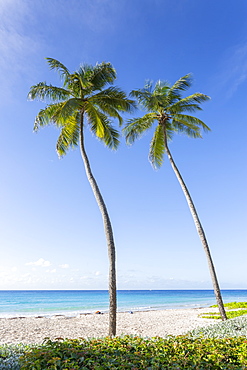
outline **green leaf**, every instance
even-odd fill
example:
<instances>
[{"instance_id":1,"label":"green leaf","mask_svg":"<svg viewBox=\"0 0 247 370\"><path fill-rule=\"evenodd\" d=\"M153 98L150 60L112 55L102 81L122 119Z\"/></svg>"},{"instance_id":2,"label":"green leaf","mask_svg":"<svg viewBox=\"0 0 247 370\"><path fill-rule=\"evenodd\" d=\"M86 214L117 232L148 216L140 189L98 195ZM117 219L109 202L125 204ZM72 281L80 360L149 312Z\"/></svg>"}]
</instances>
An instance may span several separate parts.
<instances>
[{"instance_id":1,"label":"green leaf","mask_svg":"<svg viewBox=\"0 0 247 370\"><path fill-rule=\"evenodd\" d=\"M54 69L56 69L59 73L61 77L65 84L66 85L70 77L69 71L68 70L62 63L55 59L51 58L45 58L47 61L49 65L51 70Z\"/></svg>"},{"instance_id":2,"label":"green leaf","mask_svg":"<svg viewBox=\"0 0 247 370\"><path fill-rule=\"evenodd\" d=\"M67 151L70 147L73 148L78 145L79 137L79 119L75 117L71 117L66 120L66 124L61 129L59 137L57 141L57 145L56 147L58 155L61 156L65 155Z\"/></svg>"},{"instance_id":3,"label":"green leaf","mask_svg":"<svg viewBox=\"0 0 247 370\"><path fill-rule=\"evenodd\" d=\"M144 133L146 131L152 127L152 125L156 118L156 114L154 113L149 113L144 116L140 118L136 118L128 120L126 125L123 130L123 132L126 138L126 142L131 145L136 139L141 137Z\"/></svg>"},{"instance_id":4,"label":"green leaf","mask_svg":"<svg viewBox=\"0 0 247 370\"><path fill-rule=\"evenodd\" d=\"M29 92L28 95L28 99L33 100L37 99L40 100L49 100L57 102L58 101L62 101L69 98L71 94L70 91L57 87L51 85L47 85L44 81L40 83L31 87Z\"/></svg>"},{"instance_id":5,"label":"green leaf","mask_svg":"<svg viewBox=\"0 0 247 370\"><path fill-rule=\"evenodd\" d=\"M150 146L149 159L154 168L158 168L162 165L164 156L165 149L164 138L164 130L162 126L158 125L154 133Z\"/></svg>"},{"instance_id":6,"label":"green leaf","mask_svg":"<svg viewBox=\"0 0 247 370\"><path fill-rule=\"evenodd\" d=\"M104 126L103 122L106 118L106 116L101 113L93 104L91 104L88 102L85 109L87 115L88 121L95 135L99 138L103 138L104 136Z\"/></svg>"}]
</instances>

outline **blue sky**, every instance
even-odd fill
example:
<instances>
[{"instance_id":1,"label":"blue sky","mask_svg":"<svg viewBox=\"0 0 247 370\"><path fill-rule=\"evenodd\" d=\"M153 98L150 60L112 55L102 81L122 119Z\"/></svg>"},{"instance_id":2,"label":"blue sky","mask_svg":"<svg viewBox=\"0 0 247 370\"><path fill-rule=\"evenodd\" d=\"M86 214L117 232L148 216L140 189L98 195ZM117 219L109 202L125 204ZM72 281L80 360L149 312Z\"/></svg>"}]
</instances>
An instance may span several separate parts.
<instances>
[{"instance_id":1,"label":"blue sky","mask_svg":"<svg viewBox=\"0 0 247 370\"><path fill-rule=\"evenodd\" d=\"M108 289L108 257L101 217L85 174L79 150L70 151L62 160L58 158L55 149L58 132L54 127L45 128L35 135L32 130L35 116L45 103L27 101L29 87L41 81L58 85L60 81L54 71L50 71L44 57L51 57L59 60L73 72L83 63L111 62L117 71L117 85L126 91L143 87L145 80L167 80L172 83L189 72L193 73L194 82L188 93L201 92L211 96L211 101L204 104L199 116L213 130L201 139L194 140L177 135L169 147L191 193L208 239L221 287L226 288L247 288L246 264L247 258L246 239L247 211L246 182L247 96L247 4L245 0L83 0L0 0L0 84L1 88L0 111L1 132L0 157L1 178L0 187L1 210L0 215L0 289ZM86 147L94 173L108 208L114 231L117 253L118 289L211 289L211 283L205 256L184 197L167 159L160 170L154 171L147 159L151 132L128 148L123 139L118 151L114 152L108 150L86 130Z\"/></svg>"}]
</instances>

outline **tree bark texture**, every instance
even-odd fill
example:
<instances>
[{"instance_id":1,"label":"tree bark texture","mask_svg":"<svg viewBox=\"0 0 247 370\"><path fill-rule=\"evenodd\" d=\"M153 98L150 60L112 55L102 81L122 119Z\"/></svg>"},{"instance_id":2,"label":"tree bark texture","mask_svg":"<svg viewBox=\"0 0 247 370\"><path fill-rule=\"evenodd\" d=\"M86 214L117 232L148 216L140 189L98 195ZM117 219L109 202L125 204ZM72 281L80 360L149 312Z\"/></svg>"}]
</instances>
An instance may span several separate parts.
<instances>
[{"instance_id":1,"label":"tree bark texture","mask_svg":"<svg viewBox=\"0 0 247 370\"><path fill-rule=\"evenodd\" d=\"M110 219L108 213L107 209L100 191L95 179L92 173L89 161L85 150L84 141L83 113L81 117L80 134L80 146L81 154L84 164L87 177L90 184L102 216L106 238L108 250L109 266L109 336L116 336L116 315L117 305L116 282L116 256L113 232Z\"/></svg>"},{"instance_id":2,"label":"tree bark texture","mask_svg":"<svg viewBox=\"0 0 247 370\"><path fill-rule=\"evenodd\" d=\"M166 129L164 124L164 137L165 149L169 159L172 167L179 182L184 194L194 221L196 228L205 252L208 264L211 277L216 300L222 320L227 320L227 318L224 306L216 273L215 269L206 237L193 202L187 187L174 161L168 146L167 142Z\"/></svg>"}]
</instances>

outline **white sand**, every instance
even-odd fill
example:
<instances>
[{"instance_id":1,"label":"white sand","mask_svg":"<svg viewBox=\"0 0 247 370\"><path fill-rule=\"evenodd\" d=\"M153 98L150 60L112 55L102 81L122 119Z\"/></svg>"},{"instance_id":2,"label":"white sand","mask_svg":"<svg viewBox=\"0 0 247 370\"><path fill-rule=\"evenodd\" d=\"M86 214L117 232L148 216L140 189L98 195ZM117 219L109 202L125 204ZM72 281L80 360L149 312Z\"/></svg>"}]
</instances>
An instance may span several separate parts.
<instances>
[{"instance_id":1,"label":"white sand","mask_svg":"<svg viewBox=\"0 0 247 370\"><path fill-rule=\"evenodd\" d=\"M10 318L4 318L0 319L0 343L42 343L44 338L48 337L53 340L59 337L71 339L81 337L87 338L94 337L103 337L108 335L108 314L82 314L76 317L55 316L51 318L42 317ZM129 313L117 313L117 336L128 334L146 337L173 335L178 335L183 334L192 329L209 325L216 322L216 320L199 318L198 315L205 312L214 311L212 308L199 308L195 309L172 309L156 311L149 311Z\"/></svg>"}]
</instances>

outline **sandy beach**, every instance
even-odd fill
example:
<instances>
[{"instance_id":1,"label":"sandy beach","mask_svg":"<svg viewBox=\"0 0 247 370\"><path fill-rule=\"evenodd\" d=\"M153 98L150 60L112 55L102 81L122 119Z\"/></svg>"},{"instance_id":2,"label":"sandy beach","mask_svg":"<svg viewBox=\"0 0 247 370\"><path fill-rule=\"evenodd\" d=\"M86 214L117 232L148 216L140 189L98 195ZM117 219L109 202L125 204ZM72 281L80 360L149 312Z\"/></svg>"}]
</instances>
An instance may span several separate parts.
<instances>
[{"instance_id":1,"label":"sandy beach","mask_svg":"<svg viewBox=\"0 0 247 370\"><path fill-rule=\"evenodd\" d=\"M82 337L86 338L107 336L108 332L108 314L81 314L76 317L54 316L49 318L45 317L0 318L0 343L42 343L45 337L49 337L53 340L58 337L67 338L75 338ZM180 335L198 327L202 327L216 323L216 320L199 318L198 314L215 311L211 308L197 308L193 309L171 309L155 311L140 311L132 313L126 312L117 313L117 336L127 334L148 337L158 336L163 337L167 335Z\"/></svg>"}]
</instances>

